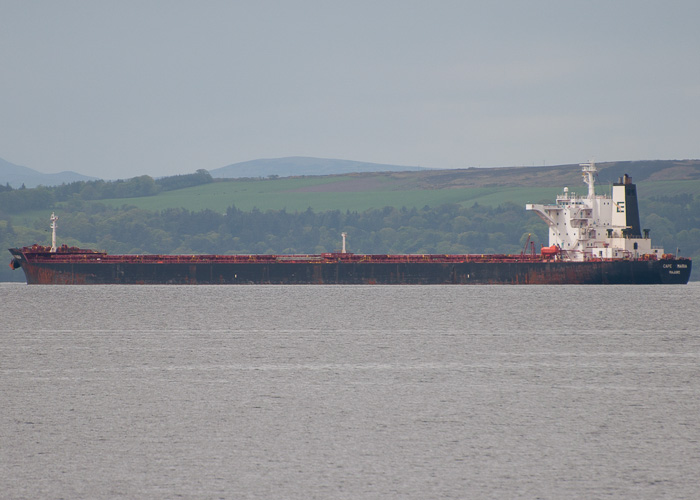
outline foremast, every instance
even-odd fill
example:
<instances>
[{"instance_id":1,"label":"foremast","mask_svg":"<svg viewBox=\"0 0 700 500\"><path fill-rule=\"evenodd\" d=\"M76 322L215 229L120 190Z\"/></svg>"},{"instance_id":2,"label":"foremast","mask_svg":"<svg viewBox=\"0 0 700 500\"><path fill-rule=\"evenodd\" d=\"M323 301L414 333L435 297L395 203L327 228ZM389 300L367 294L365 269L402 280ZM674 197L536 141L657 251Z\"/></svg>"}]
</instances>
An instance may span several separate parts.
<instances>
[{"instance_id":1,"label":"foremast","mask_svg":"<svg viewBox=\"0 0 700 500\"><path fill-rule=\"evenodd\" d=\"M50 219L51 222L50 227L52 231L52 240L51 251L52 253L56 253L57 249L57 238L56 236L57 222L59 218L55 214L55 212L52 212Z\"/></svg>"},{"instance_id":2,"label":"foremast","mask_svg":"<svg viewBox=\"0 0 700 500\"><path fill-rule=\"evenodd\" d=\"M631 181L631 177L626 174L613 184L612 196L595 194L596 164L593 161L581 164L583 179L588 187L587 197L578 196L565 187L562 194L557 196L555 204L550 205L536 204L527 204L526 209L536 212L549 226L549 255L556 255L563 260L578 261L601 259L639 258L645 256L655 258L663 256L663 248L652 248L648 229L642 235L640 229L636 187Z\"/></svg>"}]
</instances>

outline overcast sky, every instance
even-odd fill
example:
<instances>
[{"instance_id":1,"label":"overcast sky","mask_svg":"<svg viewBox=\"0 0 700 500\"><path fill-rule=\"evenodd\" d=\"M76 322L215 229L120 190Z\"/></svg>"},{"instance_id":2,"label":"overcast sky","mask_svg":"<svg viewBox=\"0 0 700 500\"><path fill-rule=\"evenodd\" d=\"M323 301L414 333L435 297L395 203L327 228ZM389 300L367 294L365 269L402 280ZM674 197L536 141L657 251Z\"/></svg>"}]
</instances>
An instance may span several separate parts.
<instances>
[{"instance_id":1,"label":"overcast sky","mask_svg":"<svg viewBox=\"0 0 700 500\"><path fill-rule=\"evenodd\" d=\"M673 1L586 1L302 0L296 1L0 0L0 158L47 173L69 170L104 178L186 173L259 158L310 156L439 168L552 164L618 160L700 158L700 1Z\"/></svg>"}]
</instances>

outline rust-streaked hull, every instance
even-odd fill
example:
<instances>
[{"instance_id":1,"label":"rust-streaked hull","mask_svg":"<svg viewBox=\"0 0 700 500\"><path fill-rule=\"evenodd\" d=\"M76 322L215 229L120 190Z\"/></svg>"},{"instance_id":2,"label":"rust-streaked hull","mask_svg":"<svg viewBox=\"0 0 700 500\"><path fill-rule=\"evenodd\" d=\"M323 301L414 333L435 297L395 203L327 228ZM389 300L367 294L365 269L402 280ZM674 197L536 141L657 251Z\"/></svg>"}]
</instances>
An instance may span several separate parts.
<instances>
[{"instance_id":1,"label":"rust-streaked hull","mask_svg":"<svg viewBox=\"0 0 700 500\"><path fill-rule=\"evenodd\" d=\"M321 256L238 256L108 256L104 254L89 254L85 257L63 256L35 258L19 249L11 249L15 262L23 269L28 284L380 284L403 285L459 284L682 284L688 283L692 263L689 259L671 258L656 260L615 260L580 262L565 262L525 256L372 256L333 254Z\"/></svg>"}]
</instances>

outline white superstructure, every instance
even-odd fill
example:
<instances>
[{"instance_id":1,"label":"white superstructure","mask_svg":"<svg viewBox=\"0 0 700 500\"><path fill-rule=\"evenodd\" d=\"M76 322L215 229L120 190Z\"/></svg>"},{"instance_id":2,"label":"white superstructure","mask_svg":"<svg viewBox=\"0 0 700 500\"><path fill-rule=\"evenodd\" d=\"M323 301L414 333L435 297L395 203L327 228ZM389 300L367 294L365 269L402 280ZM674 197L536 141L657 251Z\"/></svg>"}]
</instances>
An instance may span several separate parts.
<instances>
[{"instance_id":1,"label":"white superstructure","mask_svg":"<svg viewBox=\"0 0 700 500\"><path fill-rule=\"evenodd\" d=\"M595 176L598 170L593 162L581 164L584 181L588 187L587 196L578 196L566 188L553 205L527 204L525 209L535 211L549 226L549 253L564 260L581 261L593 259L636 258L645 255L661 257L664 249L652 247L648 229L641 235L636 192L636 187L626 174L612 187L612 196L595 194Z\"/></svg>"}]
</instances>

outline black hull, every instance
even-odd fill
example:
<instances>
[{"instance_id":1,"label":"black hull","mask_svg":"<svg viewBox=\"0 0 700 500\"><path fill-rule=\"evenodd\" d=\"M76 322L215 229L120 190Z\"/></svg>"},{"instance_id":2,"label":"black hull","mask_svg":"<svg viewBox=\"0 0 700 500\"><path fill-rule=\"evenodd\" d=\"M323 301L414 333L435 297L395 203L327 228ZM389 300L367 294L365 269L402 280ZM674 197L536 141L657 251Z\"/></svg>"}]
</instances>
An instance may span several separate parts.
<instances>
[{"instance_id":1,"label":"black hull","mask_svg":"<svg viewBox=\"0 0 700 500\"><path fill-rule=\"evenodd\" d=\"M592 262L481 262L435 263L328 262L320 263L216 263L208 262L186 263L89 263L29 262L20 257L20 263L29 284L283 284L338 284L342 285L365 284L410 285L475 284L682 284L688 283L691 270L691 261L687 259L598 261Z\"/></svg>"}]
</instances>

